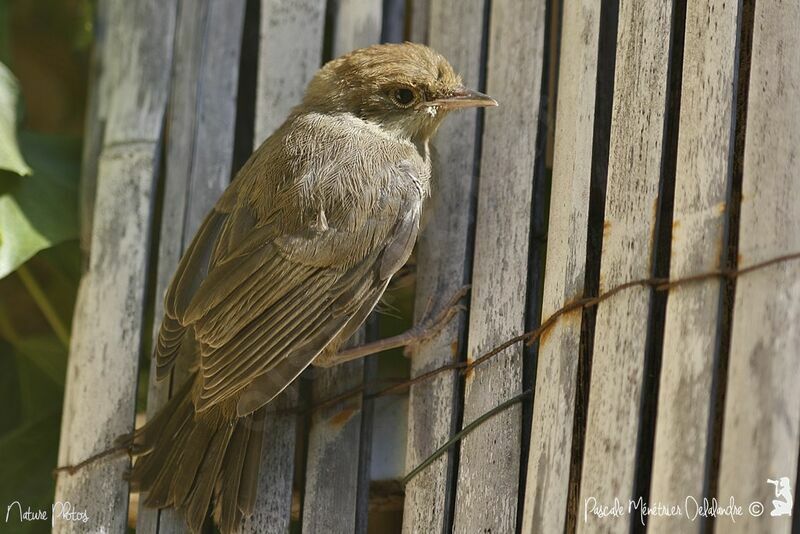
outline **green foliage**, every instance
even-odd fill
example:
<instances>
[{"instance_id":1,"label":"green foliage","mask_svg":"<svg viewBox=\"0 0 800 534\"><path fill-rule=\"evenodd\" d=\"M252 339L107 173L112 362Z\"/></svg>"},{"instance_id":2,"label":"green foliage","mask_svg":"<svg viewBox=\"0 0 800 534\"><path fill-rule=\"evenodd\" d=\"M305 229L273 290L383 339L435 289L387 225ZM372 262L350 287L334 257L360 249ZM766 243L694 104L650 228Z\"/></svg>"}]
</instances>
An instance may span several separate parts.
<instances>
[{"instance_id":1,"label":"green foliage","mask_svg":"<svg viewBox=\"0 0 800 534\"><path fill-rule=\"evenodd\" d=\"M60 410L52 410L38 415L13 431L0 437L0 456L3 460L0 464L0 480L4 481L0 486L0 501L4 508L14 501L19 501L24 512L29 505L32 511L42 509L50 511L54 489L52 470L56 460L57 450L53 445L58 443ZM6 526L11 531L21 533L37 533L50 531L50 523L46 521L31 521L19 522L12 513Z\"/></svg>"},{"instance_id":2,"label":"green foliage","mask_svg":"<svg viewBox=\"0 0 800 534\"><path fill-rule=\"evenodd\" d=\"M53 336L40 335L26 337L19 340L15 348L20 359L35 366L35 374L47 379L56 387L63 389L66 372L66 365L67 355L64 345ZM43 393L39 391L37 395Z\"/></svg>"},{"instance_id":3,"label":"green foliage","mask_svg":"<svg viewBox=\"0 0 800 534\"><path fill-rule=\"evenodd\" d=\"M54 336L44 335L18 338L12 335L14 344L0 343L0 361L4 370L3 382L10 382L14 387L0 390L0 401L3 405L3 424L7 420L13 424L0 427L0 480L5 481L0 486L0 503L5 507L15 501L19 501L24 512L29 506L33 510L49 510L53 497L55 482L51 474L57 459L59 424L63 391L64 368L67 356L66 349ZM14 532L29 533L49 532L49 522L35 521L18 523L12 514L9 520ZM2 313L8 313L8 306L3 306Z\"/></svg>"},{"instance_id":4,"label":"green foliage","mask_svg":"<svg viewBox=\"0 0 800 534\"><path fill-rule=\"evenodd\" d=\"M77 210L77 187L79 172L79 144L73 141L27 133L20 136L23 153L33 169L33 175L21 177L7 171L0 171L0 278L7 276L35 254L60 242L78 237Z\"/></svg>"},{"instance_id":5,"label":"green foliage","mask_svg":"<svg viewBox=\"0 0 800 534\"><path fill-rule=\"evenodd\" d=\"M16 81L6 67L0 63L0 370L0 509L18 500L23 511L50 510L54 491L53 469L56 465L61 412L69 341L68 333L79 277L77 194L79 175L80 141L65 136L18 132L18 90ZM29 533L50 531L50 521L18 521L11 512L8 525L14 532Z\"/></svg>"},{"instance_id":6,"label":"green foliage","mask_svg":"<svg viewBox=\"0 0 800 534\"><path fill-rule=\"evenodd\" d=\"M0 62L0 169L4 169L20 175L30 174L31 170L24 161L18 147L16 134L17 126L17 116L18 86L17 81L5 65Z\"/></svg>"}]
</instances>

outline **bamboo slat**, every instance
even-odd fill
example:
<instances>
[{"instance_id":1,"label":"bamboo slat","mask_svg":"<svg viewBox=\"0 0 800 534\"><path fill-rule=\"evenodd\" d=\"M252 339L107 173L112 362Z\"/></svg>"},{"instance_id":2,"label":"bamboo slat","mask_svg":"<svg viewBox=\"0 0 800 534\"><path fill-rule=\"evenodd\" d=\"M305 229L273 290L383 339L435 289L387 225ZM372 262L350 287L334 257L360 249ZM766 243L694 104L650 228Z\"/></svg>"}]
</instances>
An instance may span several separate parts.
<instances>
[{"instance_id":1,"label":"bamboo slat","mask_svg":"<svg viewBox=\"0 0 800 534\"><path fill-rule=\"evenodd\" d=\"M90 58L88 88L81 163L81 173L79 187L79 207L80 241L82 255L88 258L92 235L92 221L94 213L94 201L96 192L98 159L102 148L110 91L109 76L114 67L108 63L113 48L107 38L111 22L109 15L109 0L99 0L96 4L93 25L93 33L94 41Z\"/></svg>"},{"instance_id":2,"label":"bamboo slat","mask_svg":"<svg viewBox=\"0 0 800 534\"><path fill-rule=\"evenodd\" d=\"M593 0L566 0L563 5L559 64L558 97L544 286L542 316L547 317L566 304L583 296L586 272L587 235L594 137L595 101L601 4ZM540 341L539 348L522 532L564 532L572 448L578 364L581 336L581 310L563 316Z\"/></svg>"},{"instance_id":3,"label":"bamboo slat","mask_svg":"<svg viewBox=\"0 0 800 534\"><path fill-rule=\"evenodd\" d=\"M798 483L798 453L800 442L800 268L796 261L767 268L741 277L737 280L720 465L718 500L727 504L732 496L744 509L744 515L732 523L717 518L717 530L724 524L725 532L786 533L797 531L797 518L786 515L771 518L775 500L785 501L767 481L787 477L797 515ZM739 248L739 269L774 257L800 250L800 67L800 5L793 2L756 2L744 158ZM764 505L764 517L757 518L748 513L752 501L758 501Z\"/></svg>"},{"instance_id":4,"label":"bamboo slat","mask_svg":"<svg viewBox=\"0 0 800 534\"><path fill-rule=\"evenodd\" d=\"M678 278L723 267L727 252L726 217L730 200L734 140L736 63L738 3L712 2L690 2L687 9L678 147L671 247L670 278ZM721 323L721 280L709 280L698 284L677 287L670 291L665 324L650 502L683 506L688 495L702 502L707 469L713 377L719 370L716 365ZM669 533L680 527L683 532L702 530L702 522L682 518L655 515L649 520L648 531ZM711 17L716 21L713 25L707 24Z\"/></svg>"},{"instance_id":5,"label":"bamboo slat","mask_svg":"<svg viewBox=\"0 0 800 534\"><path fill-rule=\"evenodd\" d=\"M664 2L620 2L612 119L599 292L632 280L651 276L662 160L667 81L670 45L672 5ZM589 512L584 522L584 510L594 506L613 505L616 498L625 503L633 496L647 331L653 291L635 286L600 304L597 313L579 507L578 532L628 532L629 516L599 518Z\"/></svg>"},{"instance_id":6,"label":"bamboo slat","mask_svg":"<svg viewBox=\"0 0 800 534\"><path fill-rule=\"evenodd\" d=\"M261 0L260 28L255 128L255 147L259 146L285 119L293 107L300 103L308 83L321 64L325 14L325 0Z\"/></svg>"},{"instance_id":7,"label":"bamboo slat","mask_svg":"<svg viewBox=\"0 0 800 534\"><path fill-rule=\"evenodd\" d=\"M542 79L546 12L544 2L491 3L486 91L498 100L500 107L486 111L481 160L467 355L472 359L522 331L525 321L531 205ZM521 405L516 405L485 422L462 440L455 507L454 532L513 532L516 526L521 450ZM463 424L468 424L491 408L520 393L522 389L522 347L516 345L468 373L465 380Z\"/></svg>"},{"instance_id":8,"label":"bamboo slat","mask_svg":"<svg viewBox=\"0 0 800 534\"><path fill-rule=\"evenodd\" d=\"M406 17L409 23L408 39L412 42L428 44L429 40L430 18L432 5L436 5L430 0L407 0L406 8L407 12Z\"/></svg>"},{"instance_id":9,"label":"bamboo slat","mask_svg":"<svg viewBox=\"0 0 800 534\"><path fill-rule=\"evenodd\" d=\"M464 111L447 118L434 139L434 172L432 197L424 208L423 226L417 247L417 263L415 320L420 321L428 309L434 313L469 279L470 227L474 214L473 198L476 192L478 114L474 111ZM459 374L454 372L440 374L432 380L414 385L410 388L406 462L406 468L409 472L448 439L455 429ZM479 87L481 68L481 39L484 15L482 1L432 0L429 6L431 46L446 57L461 75L465 86ZM455 494L453 475L453 457L451 453L434 462L407 485L404 506L403 533L442 532L448 523L449 507ZM435 337L420 344L411 356L411 377L417 376L458 359L461 352L458 341L465 324L464 318L456 318ZM422 9L425 4L415 0L412 10ZM425 32L414 30L419 36Z\"/></svg>"},{"instance_id":10,"label":"bamboo slat","mask_svg":"<svg viewBox=\"0 0 800 534\"><path fill-rule=\"evenodd\" d=\"M112 2L108 7L112 20L108 42L114 42L113 53L106 63L112 71L103 150L100 156L88 270L82 279L74 318L61 433L59 465L75 464L112 446L116 438L132 429L135 410L137 374L142 338L144 301L155 188L164 115L167 101L177 2L148 0L140 2ZM125 532L127 519L128 485L123 476L129 465L128 459L116 457L93 463L74 474L59 473L55 501L69 502L78 510L87 510L88 524L55 519L53 527L54 532L103 531L117 533Z\"/></svg>"}]
</instances>

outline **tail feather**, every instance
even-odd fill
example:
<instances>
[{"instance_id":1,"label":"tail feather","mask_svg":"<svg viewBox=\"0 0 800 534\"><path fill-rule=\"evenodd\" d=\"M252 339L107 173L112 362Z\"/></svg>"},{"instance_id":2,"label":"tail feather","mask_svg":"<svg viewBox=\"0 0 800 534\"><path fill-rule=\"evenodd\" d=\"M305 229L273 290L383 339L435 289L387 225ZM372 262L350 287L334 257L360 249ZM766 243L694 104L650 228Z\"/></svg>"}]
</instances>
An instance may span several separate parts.
<instances>
[{"instance_id":1,"label":"tail feather","mask_svg":"<svg viewBox=\"0 0 800 534\"><path fill-rule=\"evenodd\" d=\"M210 503L214 487L221 468L227 447L232 435L234 425L226 425L218 429L211 441L200 468L197 473L192 490L183 504L184 514L191 529L196 531L202 527L203 520L207 517Z\"/></svg>"},{"instance_id":2,"label":"tail feather","mask_svg":"<svg viewBox=\"0 0 800 534\"><path fill-rule=\"evenodd\" d=\"M180 429L193 414L191 403L180 402L190 393L192 382L188 381L173 397L166 407L158 411L152 419L143 427L131 434L120 439L119 443L125 445L136 455L140 455L148 453L163 442L173 439L177 436Z\"/></svg>"},{"instance_id":3,"label":"tail feather","mask_svg":"<svg viewBox=\"0 0 800 534\"><path fill-rule=\"evenodd\" d=\"M242 515L238 507L238 493L247 445L251 431L250 425L238 424L233 437L227 451L222 475L219 480L215 497L215 503L214 518L222 532L230 532L242 521Z\"/></svg>"},{"instance_id":4,"label":"tail feather","mask_svg":"<svg viewBox=\"0 0 800 534\"><path fill-rule=\"evenodd\" d=\"M175 461L183 447L187 433L182 431L191 425L193 418L192 404L183 402L184 398L189 395L190 387L184 386L157 415L143 427L120 441L138 457L130 476L131 489L135 491L148 491L144 504L153 507L166 506L169 494L169 480L162 469L164 465L170 465Z\"/></svg>"},{"instance_id":5,"label":"tail feather","mask_svg":"<svg viewBox=\"0 0 800 534\"><path fill-rule=\"evenodd\" d=\"M171 473L170 499L171 504L176 507L183 507L201 468L202 462L216 433L216 428L214 428L201 418L197 418L187 440L188 446L182 449L177 468L174 473Z\"/></svg>"},{"instance_id":6,"label":"tail feather","mask_svg":"<svg viewBox=\"0 0 800 534\"><path fill-rule=\"evenodd\" d=\"M263 429L265 412L262 408L256 412L251 416L252 422L251 430L243 465L238 498L238 507L244 516L250 516L254 511L257 493L259 468L261 461L261 454L263 442L264 428Z\"/></svg>"},{"instance_id":7,"label":"tail feather","mask_svg":"<svg viewBox=\"0 0 800 534\"><path fill-rule=\"evenodd\" d=\"M173 442L166 441L162 443L150 453L139 460L134 466L132 473L133 480L139 482L140 491L147 491L147 496L144 502L146 506L159 508L173 505L170 490L173 476L175 476L183 450L188 446L188 439L192 424L191 417L189 422L181 427L180 431ZM141 463L141 475L136 471L140 468Z\"/></svg>"},{"instance_id":8,"label":"tail feather","mask_svg":"<svg viewBox=\"0 0 800 534\"><path fill-rule=\"evenodd\" d=\"M199 532L207 516L212 496L214 500L214 515L221 531L226 534L238 526L244 515L251 514L254 506L262 444L262 428L258 422L263 418L263 409L245 418L237 418L235 399L223 406L198 414L194 410L191 382L181 388L178 392L157 415L142 428L121 440L137 458L130 475L131 487L147 494L143 501L146 506L159 508L174 507L184 516L191 532Z\"/></svg>"}]
</instances>

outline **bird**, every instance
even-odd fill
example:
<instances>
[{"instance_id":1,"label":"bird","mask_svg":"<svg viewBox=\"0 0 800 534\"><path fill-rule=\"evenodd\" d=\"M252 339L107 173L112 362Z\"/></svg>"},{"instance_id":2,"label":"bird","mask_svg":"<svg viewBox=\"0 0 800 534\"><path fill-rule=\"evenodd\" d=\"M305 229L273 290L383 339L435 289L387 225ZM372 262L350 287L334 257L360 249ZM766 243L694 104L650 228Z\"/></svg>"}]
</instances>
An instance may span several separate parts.
<instances>
[{"instance_id":1,"label":"bird","mask_svg":"<svg viewBox=\"0 0 800 534\"><path fill-rule=\"evenodd\" d=\"M182 257L164 297L164 311L152 363L158 380L166 379L179 356L193 363L193 373L161 410L142 427L119 440L136 460L128 475L132 490L143 492L145 506L177 509L192 532L198 532L210 511L222 533L232 532L254 509L263 434L270 431L259 423L265 407L310 364L330 365L342 344L358 329L381 298L393 274L405 264L416 241L423 207L431 189L431 139L451 110L498 105L493 98L464 86L459 75L443 56L420 43L379 44L354 51L326 63L309 82L304 97L275 132L252 154L210 211Z\"/></svg>"}]
</instances>

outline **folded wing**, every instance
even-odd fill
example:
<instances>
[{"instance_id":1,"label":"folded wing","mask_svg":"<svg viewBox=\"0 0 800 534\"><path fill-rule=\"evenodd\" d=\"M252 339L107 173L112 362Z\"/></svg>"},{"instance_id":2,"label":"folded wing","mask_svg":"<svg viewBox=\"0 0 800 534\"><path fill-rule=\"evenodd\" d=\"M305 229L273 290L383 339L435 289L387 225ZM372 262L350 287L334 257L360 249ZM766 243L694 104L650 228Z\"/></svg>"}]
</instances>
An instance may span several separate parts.
<instances>
[{"instance_id":1,"label":"folded wing","mask_svg":"<svg viewBox=\"0 0 800 534\"><path fill-rule=\"evenodd\" d=\"M380 298L391 276L407 259L417 235L422 198L418 189L394 189L395 197L385 198L359 225L300 225L287 232L283 221L258 221L249 206L240 206L223 197L218 208L209 215L182 260L165 298L165 314L156 348L156 366L158 377L166 376L181 351L199 352L199 370L203 386L195 400L195 408L199 413L239 394L239 415L250 413L276 396L332 341L361 323ZM397 167L398 179L409 179L407 166Z\"/></svg>"}]
</instances>

